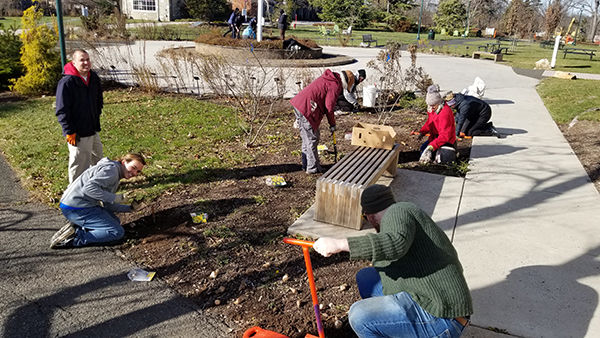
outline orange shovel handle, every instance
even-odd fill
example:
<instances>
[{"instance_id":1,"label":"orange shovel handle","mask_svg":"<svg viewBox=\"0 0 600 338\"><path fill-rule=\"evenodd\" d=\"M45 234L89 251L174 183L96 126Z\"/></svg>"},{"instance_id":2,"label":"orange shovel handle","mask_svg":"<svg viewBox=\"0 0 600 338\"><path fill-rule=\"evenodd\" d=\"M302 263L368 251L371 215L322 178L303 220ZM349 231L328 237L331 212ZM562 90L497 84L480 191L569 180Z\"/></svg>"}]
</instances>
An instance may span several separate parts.
<instances>
[{"instance_id":1,"label":"orange shovel handle","mask_svg":"<svg viewBox=\"0 0 600 338\"><path fill-rule=\"evenodd\" d=\"M312 241L301 240L292 238L284 238L283 241L288 244L299 245L299 246L311 248L313 246L314 242Z\"/></svg>"},{"instance_id":2,"label":"orange shovel handle","mask_svg":"<svg viewBox=\"0 0 600 338\"><path fill-rule=\"evenodd\" d=\"M283 241L288 244L298 245L302 247L303 254L307 271L307 275L309 283L315 316L317 324L317 328L320 338L325 338L324 329L322 324L319 306L313 272L312 266L310 258L309 248L313 246L314 242L310 241L301 240L290 238L284 238Z\"/></svg>"}]
</instances>

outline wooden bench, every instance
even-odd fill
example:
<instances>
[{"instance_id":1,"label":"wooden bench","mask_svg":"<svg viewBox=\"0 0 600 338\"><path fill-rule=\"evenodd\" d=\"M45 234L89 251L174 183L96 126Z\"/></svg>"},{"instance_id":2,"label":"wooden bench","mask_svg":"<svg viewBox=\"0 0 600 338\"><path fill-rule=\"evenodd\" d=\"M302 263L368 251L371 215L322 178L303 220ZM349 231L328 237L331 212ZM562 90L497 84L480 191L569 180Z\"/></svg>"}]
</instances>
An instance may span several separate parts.
<instances>
[{"instance_id":1,"label":"wooden bench","mask_svg":"<svg viewBox=\"0 0 600 338\"><path fill-rule=\"evenodd\" d=\"M564 56L563 54L563 59L565 58L567 54L573 54L588 55L590 56L590 60L592 60L592 58L595 54L596 51L591 49L568 48L567 48L564 48L563 50Z\"/></svg>"},{"instance_id":2,"label":"wooden bench","mask_svg":"<svg viewBox=\"0 0 600 338\"><path fill-rule=\"evenodd\" d=\"M491 57L493 58L495 62L502 61L502 54L500 53L497 54L489 52L479 51L474 51L473 54L472 58L475 59L480 59L481 56Z\"/></svg>"},{"instance_id":3,"label":"wooden bench","mask_svg":"<svg viewBox=\"0 0 600 338\"><path fill-rule=\"evenodd\" d=\"M554 47L555 41L551 40L546 40L548 41L541 41L539 45L540 45L541 48L551 47L552 48ZM564 48L564 44L563 42L559 42L559 49L563 49Z\"/></svg>"},{"instance_id":4,"label":"wooden bench","mask_svg":"<svg viewBox=\"0 0 600 338\"><path fill-rule=\"evenodd\" d=\"M342 226L358 230L362 228L362 209L360 203L362 191L374 183L386 172L393 178L396 174L400 148L397 143L391 150L372 148L359 146L348 155L344 157L316 181L315 211L314 220Z\"/></svg>"},{"instance_id":5,"label":"wooden bench","mask_svg":"<svg viewBox=\"0 0 600 338\"><path fill-rule=\"evenodd\" d=\"M373 42L375 43L375 47L377 47L377 40L372 38L372 34L364 34L363 36L362 34L363 43L367 44L368 47L370 47L371 42Z\"/></svg>"}]
</instances>

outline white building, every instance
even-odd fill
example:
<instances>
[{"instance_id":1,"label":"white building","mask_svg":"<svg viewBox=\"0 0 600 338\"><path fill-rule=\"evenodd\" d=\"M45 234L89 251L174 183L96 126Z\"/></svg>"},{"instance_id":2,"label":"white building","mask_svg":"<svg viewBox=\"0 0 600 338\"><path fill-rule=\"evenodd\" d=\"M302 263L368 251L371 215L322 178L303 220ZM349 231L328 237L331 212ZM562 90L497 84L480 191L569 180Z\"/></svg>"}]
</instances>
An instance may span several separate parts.
<instances>
[{"instance_id":1,"label":"white building","mask_svg":"<svg viewBox=\"0 0 600 338\"><path fill-rule=\"evenodd\" d=\"M181 9L184 5L184 0L121 0L121 8L123 13L129 18L136 19L140 19L152 21L172 21L182 17Z\"/></svg>"}]
</instances>

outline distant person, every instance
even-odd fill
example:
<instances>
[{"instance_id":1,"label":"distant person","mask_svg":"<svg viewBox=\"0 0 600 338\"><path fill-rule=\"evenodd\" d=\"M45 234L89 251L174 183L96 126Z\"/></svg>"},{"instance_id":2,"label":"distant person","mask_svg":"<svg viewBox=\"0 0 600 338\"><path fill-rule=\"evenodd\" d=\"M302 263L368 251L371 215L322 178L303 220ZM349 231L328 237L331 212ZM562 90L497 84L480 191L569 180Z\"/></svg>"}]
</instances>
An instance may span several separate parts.
<instances>
[{"instance_id":1,"label":"distant person","mask_svg":"<svg viewBox=\"0 0 600 338\"><path fill-rule=\"evenodd\" d=\"M431 85L427 90L426 98L428 119L419 132L421 137L429 133L429 138L421 147L421 155L419 161L422 163L430 163L434 161L437 163L446 163L453 162L456 158L456 131L454 117L452 111L449 106L445 104L439 91L439 86L435 85Z\"/></svg>"},{"instance_id":2,"label":"distant person","mask_svg":"<svg viewBox=\"0 0 600 338\"><path fill-rule=\"evenodd\" d=\"M128 154L116 162L106 158L101 159L96 165L89 168L72 183L67 187L60 201L60 209L69 222L55 233L51 240L50 248L78 247L96 244L114 242L121 239L124 235L124 230L115 212L130 212L134 207L123 194L116 194L121 179L127 179L139 175L146 163L143 157L137 154Z\"/></svg>"},{"instance_id":3,"label":"distant person","mask_svg":"<svg viewBox=\"0 0 600 338\"><path fill-rule=\"evenodd\" d=\"M244 30L241 35L243 39L256 39L256 18L254 17L250 19L250 20L247 27Z\"/></svg>"},{"instance_id":4,"label":"distant person","mask_svg":"<svg viewBox=\"0 0 600 338\"><path fill-rule=\"evenodd\" d=\"M282 41L285 40L285 33L288 27L288 17L283 8L280 11L280 15L278 21L278 28L280 32L280 38Z\"/></svg>"},{"instance_id":5,"label":"distant person","mask_svg":"<svg viewBox=\"0 0 600 338\"><path fill-rule=\"evenodd\" d=\"M227 22L229 25L229 29L223 35L224 38L230 31L232 39L237 37L236 32L236 25L237 17L240 16L239 12L239 8L235 8L235 9L231 14Z\"/></svg>"},{"instance_id":6,"label":"distant person","mask_svg":"<svg viewBox=\"0 0 600 338\"><path fill-rule=\"evenodd\" d=\"M85 50L77 49L72 53L72 61L65 65L63 76L58 84L56 92L56 115L60 124L69 149L68 175L70 184L88 168L98 162L103 157L103 147L98 132L101 132L100 117L103 106L103 93L99 76L91 68L91 63L89 55Z\"/></svg>"},{"instance_id":7,"label":"distant person","mask_svg":"<svg viewBox=\"0 0 600 338\"><path fill-rule=\"evenodd\" d=\"M340 239L321 237L313 245L313 250L326 257L341 252L349 252L351 260L369 260L373 266L364 268L356 273L356 281L361 299L351 305L348 314L350 326L359 337L459 337L468 324L473 310L471 297L456 250L444 232L427 214L412 203L395 202L391 188L381 185L371 185L362 192L361 201L363 215L375 229L376 233Z\"/></svg>"},{"instance_id":8,"label":"distant person","mask_svg":"<svg viewBox=\"0 0 600 338\"><path fill-rule=\"evenodd\" d=\"M242 32L241 28L244 22L245 18L245 17L240 14L236 16L235 23L236 34L236 38L240 39L242 38L241 34Z\"/></svg>"},{"instance_id":9,"label":"distant person","mask_svg":"<svg viewBox=\"0 0 600 338\"><path fill-rule=\"evenodd\" d=\"M502 137L490 121L492 113L490 105L478 98L471 96L458 93L454 94L451 93L446 96L447 105L455 110L456 135L460 137L471 136L493 136Z\"/></svg>"},{"instance_id":10,"label":"distant person","mask_svg":"<svg viewBox=\"0 0 600 338\"><path fill-rule=\"evenodd\" d=\"M320 132L319 127L323 116L327 116L328 121L332 132L336 129L336 124L334 112L337 99L344 88L339 74L328 69L322 75L311 83L290 100L294 110L302 141L302 169L309 174L323 172L320 163L317 148L320 138Z\"/></svg>"},{"instance_id":11,"label":"distant person","mask_svg":"<svg viewBox=\"0 0 600 338\"><path fill-rule=\"evenodd\" d=\"M366 79L366 71L363 69L359 69L357 73L353 73L352 71L346 70L340 72L341 76L341 81L346 83L346 89L344 89L343 94L338 97L336 109L336 114L341 115L347 114L349 112L357 112L360 106L357 97L357 86L361 83Z\"/></svg>"}]
</instances>

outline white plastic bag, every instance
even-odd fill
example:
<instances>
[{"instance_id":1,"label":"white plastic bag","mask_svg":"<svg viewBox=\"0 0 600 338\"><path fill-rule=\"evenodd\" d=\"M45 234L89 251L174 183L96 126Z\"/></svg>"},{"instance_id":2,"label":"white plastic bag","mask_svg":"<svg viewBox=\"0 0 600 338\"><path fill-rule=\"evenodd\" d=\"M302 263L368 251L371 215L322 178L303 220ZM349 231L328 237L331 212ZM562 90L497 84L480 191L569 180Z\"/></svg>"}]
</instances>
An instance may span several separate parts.
<instances>
[{"instance_id":1,"label":"white plastic bag","mask_svg":"<svg viewBox=\"0 0 600 338\"><path fill-rule=\"evenodd\" d=\"M476 97L480 99L484 96L485 88L486 90L486 85L484 81L480 78L476 77L473 84L469 86L461 91L462 94Z\"/></svg>"}]
</instances>

